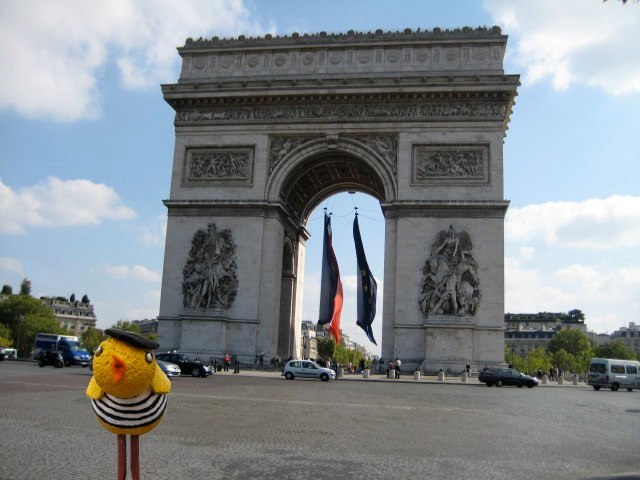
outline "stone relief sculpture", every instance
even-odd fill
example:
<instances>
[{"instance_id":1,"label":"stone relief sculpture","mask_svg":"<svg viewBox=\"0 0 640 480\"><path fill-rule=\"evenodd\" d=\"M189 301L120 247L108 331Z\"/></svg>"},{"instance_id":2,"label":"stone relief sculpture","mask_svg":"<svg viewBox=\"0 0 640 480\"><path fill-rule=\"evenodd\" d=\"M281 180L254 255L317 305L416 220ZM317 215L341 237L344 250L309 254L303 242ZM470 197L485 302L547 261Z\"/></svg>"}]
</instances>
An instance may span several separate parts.
<instances>
[{"instance_id":1,"label":"stone relief sculpture","mask_svg":"<svg viewBox=\"0 0 640 480\"><path fill-rule=\"evenodd\" d=\"M484 174L483 152L480 150L453 150L449 151L426 151L418 153L416 161L416 178L420 180L435 177L460 177L483 178Z\"/></svg>"},{"instance_id":2,"label":"stone relief sculpture","mask_svg":"<svg viewBox=\"0 0 640 480\"><path fill-rule=\"evenodd\" d=\"M471 316L476 315L480 300L479 282L477 272L477 265L472 253L472 243L469 234L464 230L457 232L451 224L448 230L439 232L432 244L430 256L427 260L423 269L423 277L419 301L420 308L425 316L434 315L446 315Z\"/></svg>"},{"instance_id":3,"label":"stone relief sculpture","mask_svg":"<svg viewBox=\"0 0 640 480\"><path fill-rule=\"evenodd\" d=\"M270 174L280 161L295 149L308 142L318 138L319 137L308 137L286 136L274 136L270 138L269 159L269 166L268 173Z\"/></svg>"},{"instance_id":4,"label":"stone relief sculpture","mask_svg":"<svg viewBox=\"0 0 640 480\"><path fill-rule=\"evenodd\" d=\"M195 109L184 108L178 110L175 117L176 124L189 124L237 122L253 121L266 122L290 121L294 120L303 121L329 121L347 119L396 119L406 121L410 119L449 118L483 118L487 117L501 119L507 114L505 105L501 103L448 102L445 103L409 104L401 103L359 104L291 105L244 107L230 107L210 109L203 108Z\"/></svg>"},{"instance_id":5,"label":"stone relief sculpture","mask_svg":"<svg viewBox=\"0 0 640 480\"><path fill-rule=\"evenodd\" d=\"M194 235L188 259L183 270L183 307L190 309L229 309L237 294L238 285L235 247L230 229L217 230L214 223L209 223L206 231L200 228Z\"/></svg>"},{"instance_id":6,"label":"stone relief sculpture","mask_svg":"<svg viewBox=\"0 0 640 480\"><path fill-rule=\"evenodd\" d=\"M227 152L193 152L191 155L191 160L189 172L189 179L247 179L251 176L249 170L251 163L249 152Z\"/></svg>"},{"instance_id":7,"label":"stone relief sculpture","mask_svg":"<svg viewBox=\"0 0 640 480\"><path fill-rule=\"evenodd\" d=\"M397 158L398 142L397 135L371 135L367 136L350 137L359 142L364 144L374 151L391 167L394 174L396 173L397 163Z\"/></svg>"}]
</instances>

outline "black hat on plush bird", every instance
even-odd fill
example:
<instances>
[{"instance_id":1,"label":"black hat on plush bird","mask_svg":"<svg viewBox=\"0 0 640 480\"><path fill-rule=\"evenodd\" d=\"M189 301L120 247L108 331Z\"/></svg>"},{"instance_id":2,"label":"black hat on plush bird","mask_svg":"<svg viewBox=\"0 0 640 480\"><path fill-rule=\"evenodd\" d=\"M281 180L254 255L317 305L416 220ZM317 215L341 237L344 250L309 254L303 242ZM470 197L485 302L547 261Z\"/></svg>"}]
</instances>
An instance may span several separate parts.
<instances>
[{"instance_id":1,"label":"black hat on plush bird","mask_svg":"<svg viewBox=\"0 0 640 480\"><path fill-rule=\"evenodd\" d=\"M109 335L109 336L122 341L132 346L138 347L144 349L150 350L154 350L159 348L159 344L153 341L131 332L115 328L105 329L105 334Z\"/></svg>"}]
</instances>

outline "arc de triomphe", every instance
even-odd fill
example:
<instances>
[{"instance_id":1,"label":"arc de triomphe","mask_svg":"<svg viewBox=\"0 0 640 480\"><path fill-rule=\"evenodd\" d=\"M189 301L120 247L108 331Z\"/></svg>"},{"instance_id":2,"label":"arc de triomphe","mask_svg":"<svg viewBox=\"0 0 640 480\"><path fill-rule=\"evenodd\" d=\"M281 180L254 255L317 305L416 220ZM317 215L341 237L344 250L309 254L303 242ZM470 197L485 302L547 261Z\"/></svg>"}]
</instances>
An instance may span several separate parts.
<instances>
[{"instance_id":1,"label":"arc de triomphe","mask_svg":"<svg viewBox=\"0 0 640 480\"><path fill-rule=\"evenodd\" d=\"M175 147L168 212L167 234L159 322L159 342L163 350L176 348L204 359L227 352L250 358L261 352L285 358L300 352L305 249L309 236L305 226L313 209L328 196L343 191L362 191L378 199L385 217L384 286L382 320L382 357L400 357L407 366L418 363L428 370L503 364L504 284L504 217L509 203L503 197L503 140L520 77L505 74L502 68L507 39L497 27L475 29L327 34L227 39L190 39L178 50L183 62L179 82L161 87L165 99L175 111Z\"/></svg>"}]
</instances>

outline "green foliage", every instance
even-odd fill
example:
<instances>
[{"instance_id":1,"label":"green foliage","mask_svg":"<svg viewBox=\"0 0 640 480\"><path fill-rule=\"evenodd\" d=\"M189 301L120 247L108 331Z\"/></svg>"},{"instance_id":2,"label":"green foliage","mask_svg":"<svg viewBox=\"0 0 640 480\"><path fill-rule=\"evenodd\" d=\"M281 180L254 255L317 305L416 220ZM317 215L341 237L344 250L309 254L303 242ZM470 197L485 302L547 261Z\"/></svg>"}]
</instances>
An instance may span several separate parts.
<instances>
[{"instance_id":1,"label":"green foliage","mask_svg":"<svg viewBox=\"0 0 640 480\"><path fill-rule=\"evenodd\" d=\"M588 336L576 329L565 329L558 332L550 341L546 349L551 353L555 353L561 349L572 355L578 357L586 354L591 355L591 344Z\"/></svg>"},{"instance_id":2,"label":"green foliage","mask_svg":"<svg viewBox=\"0 0 640 480\"><path fill-rule=\"evenodd\" d=\"M3 285L1 293L4 294L8 295L12 295L13 293L12 287L10 285L6 284L4 285Z\"/></svg>"},{"instance_id":3,"label":"green foliage","mask_svg":"<svg viewBox=\"0 0 640 480\"><path fill-rule=\"evenodd\" d=\"M39 300L27 295L13 295L0 303L0 324L5 325L13 331L18 323L28 316L47 317L56 320L52 311Z\"/></svg>"},{"instance_id":4,"label":"green foliage","mask_svg":"<svg viewBox=\"0 0 640 480\"><path fill-rule=\"evenodd\" d=\"M510 347L505 344L505 360L515 368L521 371L530 374L535 374L539 369L547 373L552 366L553 362L551 354L540 348L536 348L522 355L518 355L514 350L513 355Z\"/></svg>"},{"instance_id":5,"label":"green foliage","mask_svg":"<svg viewBox=\"0 0 640 480\"><path fill-rule=\"evenodd\" d=\"M93 352L97 346L105 340L106 336L102 330L97 329L93 327L89 327L82 336L81 341L89 353Z\"/></svg>"},{"instance_id":6,"label":"green foliage","mask_svg":"<svg viewBox=\"0 0 640 480\"><path fill-rule=\"evenodd\" d=\"M8 328L8 326L0 324L0 347L10 347L12 343L12 333L11 329Z\"/></svg>"},{"instance_id":7,"label":"green foliage","mask_svg":"<svg viewBox=\"0 0 640 480\"><path fill-rule=\"evenodd\" d=\"M20 295L30 296L31 294L31 281L26 278L22 281L20 289Z\"/></svg>"},{"instance_id":8,"label":"green foliage","mask_svg":"<svg viewBox=\"0 0 640 480\"><path fill-rule=\"evenodd\" d=\"M336 345L335 341L331 338L317 338L317 347L318 357L324 359L334 359L336 351Z\"/></svg>"},{"instance_id":9,"label":"green foliage","mask_svg":"<svg viewBox=\"0 0 640 480\"><path fill-rule=\"evenodd\" d=\"M576 321L584 321L585 317L584 313L581 310L577 309L573 309L568 312L569 317L573 320Z\"/></svg>"},{"instance_id":10,"label":"green foliage","mask_svg":"<svg viewBox=\"0 0 640 480\"><path fill-rule=\"evenodd\" d=\"M110 328L115 328L131 332L140 335L141 333L139 325L130 321L120 320L119 320Z\"/></svg>"},{"instance_id":11,"label":"green foliage","mask_svg":"<svg viewBox=\"0 0 640 480\"><path fill-rule=\"evenodd\" d=\"M18 356L25 357L30 356L34 346L35 338L37 333L67 334L68 332L61 328L58 322L50 311L48 315L29 314L15 325L13 332L14 340L14 346L18 351Z\"/></svg>"},{"instance_id":12,"label":"green foliage","mask_svg":"<svg viewBox=\"0 0 640 480\"><path fill-rule=\"evenodd\" d=\"M615 341L610 343L606 343L600 346L595 347L593 355L598 358L625 359L630 360L638 360L638 355L621 341Z\"/></svg>"}]
</instances>

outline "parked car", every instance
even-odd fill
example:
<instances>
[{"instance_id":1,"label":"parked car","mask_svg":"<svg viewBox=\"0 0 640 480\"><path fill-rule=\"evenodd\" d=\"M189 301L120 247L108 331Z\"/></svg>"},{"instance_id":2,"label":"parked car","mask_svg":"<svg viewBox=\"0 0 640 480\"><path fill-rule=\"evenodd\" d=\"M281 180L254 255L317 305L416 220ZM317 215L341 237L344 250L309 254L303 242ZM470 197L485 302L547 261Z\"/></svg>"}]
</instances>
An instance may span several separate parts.
<instances>
[{"instance_id":1,"label":"parked car","mask_svg":"<svg viewBox=\"0 0 640 480\"><path fill-rule=\"evenodd\" d=\"M167 353L162 353L156 354L156 359L159 360L175 364L179 367L183 375L190 375L194 377L202 377L204 378L213 373L213 367L191 359L187 355L175 352L169 352Z\"/></svg>"},{"instance_id":2,"label":"parked car","mask_svg":"<svg viewBox=\"0 0 640 480\"><path fill-rule=\"evenodd\" d=\"M478 380L490 387L495 384L498 388L504 385L511 385L519 387L525 386L531 388L538 385L539 381L536 377L532 377L521 372L514 368L485 368L479 373Z\"/></svg>"},{"instance_id":3,"label":"parked car","mask_svg":"<svg viewBox=\"0 0 640 480\"><path fill-rule=\"evenodd\" d=\"M156 359L157 364L169 379L172 377L181 375L181 370L179 366L173 363L161 360Z\"/></svg>"},{"instance_id":4,"label":"parked car","mask_svg":"<svg viewBox=\"0 0 640 480\"><path fill-rule=\"evenodd\" d=\"M323 381L328 381L336 378L336 373L334 370L320 366L311 360L290 360L285 365L281 375L287 379L292 380L297 377L304 378L318 378Z\"/></svg>"}]
</instances>

